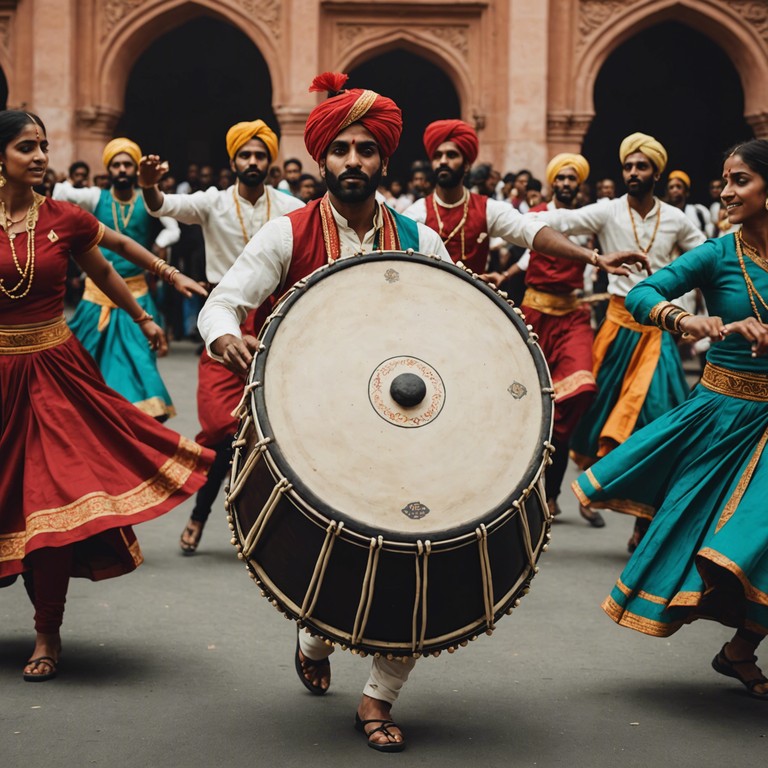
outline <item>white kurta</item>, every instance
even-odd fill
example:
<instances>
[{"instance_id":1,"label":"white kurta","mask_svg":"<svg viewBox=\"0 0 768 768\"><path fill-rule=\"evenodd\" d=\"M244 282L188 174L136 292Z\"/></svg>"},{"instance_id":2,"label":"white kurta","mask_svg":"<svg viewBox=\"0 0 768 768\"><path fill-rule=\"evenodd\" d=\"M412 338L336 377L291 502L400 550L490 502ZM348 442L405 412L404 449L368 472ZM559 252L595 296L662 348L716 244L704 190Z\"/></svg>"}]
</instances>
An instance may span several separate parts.
<instances>
[{"instance_id":1,"label":"white kurta","mask_svg":"<svg viewBox=\"0 0 768 768\"><path fill-rule=\"evenodd\" d=\"M148 212L154 217L170 217L185 224L197 224L201 226L205 242L206 256L206 279L213 284L219 283L243 249L248 239L252 238L268 221L303 207L304 203L296 198L265 185L265 194L261 195L254 205L235 192L238 186L234 185L223 191L215 187L187 195L165 194L160 209ZM235 195L239 206L239 218Z\"/></svg>"},{"instance_id":2,"label":"white kurta","mask_svg":"<svg viewBox=\"0 0 768 768\"><path fill-rule=\"evenodd\" d=\"M286 218L278 218L268 223L251 239L234 264L210 295L198 318L198 328L209 350L212 342L225 335L241 336L240 325L250 309L260 306L278 287L284 286L293 254L293 233L291 221ZM338 230L341 248L341 258L372 251L376 232L381 226L381 212L378 208L373 228L366 233L362 241L339 213L331 206ZM449 262L450 258L438 234L424 225L418 225L420 253L429 255L434 254Z\"/></svg>"},{"instance_id":3,"label":"white kurta","mask_svg":"<svg viewBox=\"0 0 768 768\"><path fill-rule=\"evenodd\" d=\"M544 222L566 235L597 235L604 253L609 253L617 251L639 251L654 240L648 254L651 270L656 271L672 262L679 253L688 251L704 242L706 238L702 233L687 217L684 212L655 198L654 206L644 219L629 208L627 195L608 201L602 201L576 209L563 209L527 214L526 218L536 219ZM608 274L608 293L624 298L632 288L647 276L645 271L633 271L628 276ZM633 230L632 221L634 221L637 239Z\"/></svg>"},{"instance_id":4,"label":"white kurta","mask_svg":"<svg viewBox=\"0 0 768 768\"><path fill-rule=\"evenodd\" d=\"M523 216L509 203L488 198L486 210L487 229L489 238L499 238L508 243L523 247L532 248L534 238L546 224ZM405 210L403 214L425 225L427 216L426 203L426 198L422 198ZM439 195L435 195L438 205L444 208L454 208L464 205L463 201L453 204L446 204L440 200Z\"/></svg>"}]
</instances>

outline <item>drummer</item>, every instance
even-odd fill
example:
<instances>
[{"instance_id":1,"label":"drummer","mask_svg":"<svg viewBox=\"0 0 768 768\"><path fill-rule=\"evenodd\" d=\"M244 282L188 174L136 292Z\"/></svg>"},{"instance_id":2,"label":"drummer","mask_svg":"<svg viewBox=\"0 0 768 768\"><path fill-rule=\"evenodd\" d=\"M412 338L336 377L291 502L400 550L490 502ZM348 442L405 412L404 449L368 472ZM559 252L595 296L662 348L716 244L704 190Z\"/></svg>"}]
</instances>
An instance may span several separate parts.
<instances>
[{"instance_id":1,"label":"drummer","mask_svg":"<svg viewBox=\"0 0 768 768\"><path fill-rule=\"evenodd\" d=\"M315 78L310 91L328 91L331 97L313 109L308 118L304 136L307 150L318 164L320 174L329 189L327 195L299 210L267 223L248 244L211 295L199 316L199 328L212 357L244 376L259 342L253 336L241 335L240 324L249 310L265 301L274 292L282 292L318 268L334 260L377 249L390 250L413 250L451 260L437 232L376 202L375 193L402 132L402 116L394 101L366 89L343 90L347 75L328 73ZM383 751L401 751L405 744L401 729L390 720L390 710L414 664L413 659L375 659L357 711L356 726L365 732L370 747ZM302 682L312 693L325 694L331 681L328 657L333 649L323 641L301 632L295 658ZM640 256L617 254L608 263L644 261ZM562 239L569 251L575 248L564 237L547 228L548 238ZM591 251L574 256L586 262L592 261Z\"/></svg>"}]
</instances>

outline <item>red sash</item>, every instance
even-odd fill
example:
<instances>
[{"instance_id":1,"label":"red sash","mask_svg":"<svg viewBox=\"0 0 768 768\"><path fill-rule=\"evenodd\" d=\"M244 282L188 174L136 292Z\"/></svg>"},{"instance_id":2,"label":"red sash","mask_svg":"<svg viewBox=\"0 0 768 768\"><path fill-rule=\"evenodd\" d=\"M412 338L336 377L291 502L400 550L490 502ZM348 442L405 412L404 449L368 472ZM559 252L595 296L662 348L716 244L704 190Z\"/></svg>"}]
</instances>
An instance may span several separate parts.
<instances>
[{"instance_id":1,"label":"red sash","mask_svg":"<svg viewBox=\"0 0 768 768\"><path fill-rule=\"evenodd\" d=\"M446 208L435 201L433 193L426 198L426 224L440 235L454 263L460 261L475 273L482 273L486 271L489 249L489 242L486 210L488 198L482 195L470 193L466 206L466 220L461 223L465 215L465 205L460 205L450 208ZM442 222L442 230L437 218L437 212Z\"/></svg>"}]
</instances>

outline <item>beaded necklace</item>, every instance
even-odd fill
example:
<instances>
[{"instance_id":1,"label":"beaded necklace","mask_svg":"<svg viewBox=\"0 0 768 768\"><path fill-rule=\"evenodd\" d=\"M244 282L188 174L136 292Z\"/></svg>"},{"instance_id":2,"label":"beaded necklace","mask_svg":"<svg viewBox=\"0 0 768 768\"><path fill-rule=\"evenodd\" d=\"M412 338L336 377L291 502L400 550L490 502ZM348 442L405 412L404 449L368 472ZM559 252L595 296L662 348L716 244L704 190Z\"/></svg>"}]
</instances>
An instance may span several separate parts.
<instances>
[{"instance_id":1,"label":"beaded necklace","mask_svg":"<svg viewBox=\"0 0 768 768\"><path fill-rule=\"evenodd\" d=\"M470 197L469 191L465 188L462 200L463 204L463 212L462 217L454 229L446 236L444 233L444 225L439 213L439 207L437 201L437 195L433 192L432 199L433 208L438 225L438 233L446 246L459 231L460 233L460 247L461 249L460 260L464 261L465 253L465 232L464 228L467 220Z\"/></svg>"},{"instance_id":2,"label":"beaded necklace","mask_svg":"<svg viewBox=\"0 0 768 768\"><path fill-rule=\"evenodd\" d=\"M22 269L14 244L16 233L9 233L8 230L13 224L18 223L24 218L15 221L8 217L4 201L0 201L0 212L3 220L2 227L8 238L13 262L20 279L12 288L6 288L2 279L0 279L0 292L8 298L14 300L20 300L27 296L33 283L35 270L35 229L39 214L39 209L46 198L34 192L34 198L26 214L27 256L25 265Z\"/></svg>"},{"instance_id":3,"label":"beaded necklace","mask_svg":"<svg viewBox=\"0 0 768 768\"><path fill-rule=\"evenodd\" d=\"M757 249L743 241L741 231L737 231L735 235L736 250L742 272L745 282L749 299L755 316L761 324L764 322L758 308L755 298L757 298L764 309L768 310L768 304L758 291L747 272L744 257L745 252L749 256L752 261L756 263L764 269L766 269L765 260L758 254Z\"/></svg>"},{"instance_id":4,"label":"beaded necklace","mask_svg":"<svg viewBox=\"0 0 768 768\"><path fill-rule=\"evenodd\" d=\"M239 201L239 197L237 191L237 184L233 188L233 198L238 219L245 244L249 242L253 235L249 235L246 229ZM263 193L266 197L266 221L271 220L271 200L268 192L265 188Z\"/></svg>"},{"instance_id":5,"label":"beaded necklace","mask_svg":"<svg viewBox=\"0 0 768 768\"><path fill-rule=\"evenodd\" d=\"M632 209L627 196L627 206L635 241L640 251L645 255L647 255L652 247L659 229L661 218L661 207L659 206L658 216L652 236L646 247L643 247L640 242L637 231Z\"/></svg>"},{"instance_id":6,"label":"beaded necklace","mask_svg":"<svg viewBox=\"0 0 768 768\"><path fill-rule=\"evenodd\" d=\"M135 190L129 203L123 203L116 198L113 191L110 191L112 198L112 214L115 230L118 232L125 232L128 226L135 208L136 202L138 195ZM122 221L122 228L120 225L119 221Z\"/></svg>"}]
</instances>

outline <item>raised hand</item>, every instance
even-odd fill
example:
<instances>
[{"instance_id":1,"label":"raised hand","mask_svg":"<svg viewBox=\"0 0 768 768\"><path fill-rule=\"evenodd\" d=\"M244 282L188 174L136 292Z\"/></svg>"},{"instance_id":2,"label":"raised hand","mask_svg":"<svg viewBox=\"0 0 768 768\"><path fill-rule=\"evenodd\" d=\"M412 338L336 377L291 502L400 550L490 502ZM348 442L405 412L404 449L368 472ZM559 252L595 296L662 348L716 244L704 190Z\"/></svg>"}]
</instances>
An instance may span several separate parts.
<instances>
[{"instance_id":1,"label":"raised hand","mask_svg":"<svg viewBox=\"0 0 768 768\"><path fill-rule=\"evenodd\" d=\"M639 252L625 251L620 251L607 254L598 255L596 265L611 274L624 275L629 275L633 272L628 265L634 265L651 275L651 268L647 255Z\"/></svg>"},{"instance_id":2,"label":"raised hand","mask_svg":"<svg viewBox=\"0 0 768 768\"><path fill-rule=\"evenodd\" d=\"M169 165L167 161L162 161L158 155L147 155L140 158L138 173L138 183L140 187L144 188L156 186L162 178L169 170Z\"/></svg>"}]
</instances>

